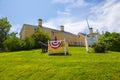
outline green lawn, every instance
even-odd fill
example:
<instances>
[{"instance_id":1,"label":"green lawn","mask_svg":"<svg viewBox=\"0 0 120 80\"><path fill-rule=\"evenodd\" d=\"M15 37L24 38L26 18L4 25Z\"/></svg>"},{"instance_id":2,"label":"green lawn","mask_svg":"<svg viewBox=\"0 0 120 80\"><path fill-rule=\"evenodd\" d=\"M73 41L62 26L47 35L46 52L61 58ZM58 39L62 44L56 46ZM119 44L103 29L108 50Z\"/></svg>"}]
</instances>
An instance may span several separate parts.
<instances>
[{"instance_id":1,"label":"green lawn","mask_svg":"<svg viewBox=\"0 0 120 80\"><path fill-rule=\"evenodd\" d=\"M41 50L37 49L39 50L22 51L16 52L0 53L0 80L120 80L120 53L118 52L109 52L104 54L88 53L86 52L84 47L70 47L69 49L70 55L66 56L50 56L47 54L41 54Z\"/></svg>"}]
</instances>

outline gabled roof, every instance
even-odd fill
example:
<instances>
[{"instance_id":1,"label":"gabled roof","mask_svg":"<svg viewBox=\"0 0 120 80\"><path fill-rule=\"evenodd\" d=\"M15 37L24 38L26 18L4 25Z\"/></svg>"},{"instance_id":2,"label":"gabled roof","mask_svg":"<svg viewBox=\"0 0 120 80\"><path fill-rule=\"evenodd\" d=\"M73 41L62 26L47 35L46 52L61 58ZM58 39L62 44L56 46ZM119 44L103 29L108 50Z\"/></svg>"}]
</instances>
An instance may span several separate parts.
<instances>
[{"instance_id":1,"label":"gabled roof","mask_svg":"<svg viewBox=\"0 0 120 80\"><path fill-rule=\"evenodd\" d=\"M20 35L25 26L34 27L38 27L36 26L27 24L23 24L22 28L20 32Z\"/></svg>"},{"instance_id":2,"label":"gabled roof","mask_svg":"<svg viewBox=\"0 0 120 80\"><path fill-rule=\"evenodd\" d=\"M69 32L58 30L46 27L42 26L41 28L48 29L59 32L65 33L73 35L77 35ZM23 26L20 32L21 34L21 32L25 26L34 27L35 28L40 26L35 25L25 24L23 24Z\"/></svg>"},{"instance_id":3,"label":"gabled roof","mask_svg":"<svg viewBox=\"0 0 120 80\"><path fill-rule=\"evenodd\" d=\"M98 33L91 33L93 34L88 34L86 35L91 35L95 36L96 35L101 35Z\"/></svg>"},{"instance_id":4,"label":"gabled roof","mask_svg":"<svg viewBox=\"0 0 120 80\"><path fill-rule=\"evenodd\" d=\"M78 33L78 35L81 34L84 36L86 36L86 34L84 33Z\"/></svg>"}]
</instances>

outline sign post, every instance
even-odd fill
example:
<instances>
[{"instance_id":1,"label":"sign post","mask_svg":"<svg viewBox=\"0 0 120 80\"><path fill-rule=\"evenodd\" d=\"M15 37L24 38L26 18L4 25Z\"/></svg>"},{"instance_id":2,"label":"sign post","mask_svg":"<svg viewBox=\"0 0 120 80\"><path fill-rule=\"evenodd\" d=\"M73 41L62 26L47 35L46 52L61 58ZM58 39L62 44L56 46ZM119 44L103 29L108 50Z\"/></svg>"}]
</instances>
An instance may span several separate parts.
<instances>
[{"instance_id":1,"label":"sign post","mask_svg":"<svg viewBox=\"0 0 120 80\"><path fill-rule=\"evenodd\" d=\"M64 52L66 56L66 41L64 37Z\"/></svg>"},{"instance_id":2,"label":"sign post","mask_svg":"<svg viewBox=\"0 0 120 80\"><path fill-rule=\"evenodd\" d=\"M49 56L51 54L62 54L67 55L68 48L68 44L65 39L64 37L64 40L59 40L55 39L54 41L48 41L48 52Z\"/></svg>"},{"instance_id":3,"label":"sign post","mask_svg":"<svg viewBox=\"0 0 120 80\"><path fill-rule=\"evenodd\" d=\"M89 52L89 47L88 43L87 34L85 38L86 47L86 51Z\"/></svg>"}]
</instances>

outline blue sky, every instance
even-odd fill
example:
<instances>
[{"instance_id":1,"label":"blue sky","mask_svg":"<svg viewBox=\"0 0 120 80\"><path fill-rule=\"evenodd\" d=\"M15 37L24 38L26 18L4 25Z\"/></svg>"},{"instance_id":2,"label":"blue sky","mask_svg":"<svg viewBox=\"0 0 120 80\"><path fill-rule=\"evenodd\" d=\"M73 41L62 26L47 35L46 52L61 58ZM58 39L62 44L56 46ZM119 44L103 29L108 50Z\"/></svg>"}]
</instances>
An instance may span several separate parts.
<instances>
[{"instance_id":1,"label":"blue sky","mask_svg":"<svg viewBox=\"0 0 120 80\"><path fill-rule=\"evenodd\" d=\"M37 25L37 21L39 18L43 19L43 26L49 27L50 28L59 29L60 24L65 26L65 30L73 33L76 34L79 32L89 33L88 32L88 30L86 22L86 18L87 18L91 27L93 27L94 31L98 30L97 29L101 32L104 31L108 31L112 32L117 31L115 32L120 32L120 15L119 17L120 11L120 1L118 0L0 0L0 18L5 17L7 17L10 22L12 25L11 32L14 31L19 33L21 29L23 24L26 24Z\"/></svg>"}]
</instances>

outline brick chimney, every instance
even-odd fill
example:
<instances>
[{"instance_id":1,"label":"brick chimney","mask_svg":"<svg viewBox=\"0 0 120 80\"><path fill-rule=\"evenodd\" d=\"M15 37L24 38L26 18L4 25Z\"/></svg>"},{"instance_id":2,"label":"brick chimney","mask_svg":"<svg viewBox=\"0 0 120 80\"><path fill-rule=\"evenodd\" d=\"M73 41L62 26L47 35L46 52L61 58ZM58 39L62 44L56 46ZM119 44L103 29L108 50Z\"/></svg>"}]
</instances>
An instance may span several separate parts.
<instances>
[{"instance_id":1,"label":"brick chimney","mask_svg":"<svg viewBox=\"0 0 120 80\"><path fill-rule=\"evenodd\" d=\"M38 26L42 27L42 19L38 19Z\"/></svg>"},{"instance_id":2,"label":"brick chimney","mask_svg":"<svg viewBox=\"0 0 120 80\"><path fill-rule=\"evenodd\" d=\"M93 28L89 28L89 34L93 34Z\"/></svg>"},{"instance_id":3,"label":"brick chimney","mask_svg":"<svg viewBox=\"0 0 120 80\"><path fill-rule=\"evenodd\" d=\"M64 32L64 26L62 25L60 27L62 32L63 30Z\"/></svg>"}]
</instances>

